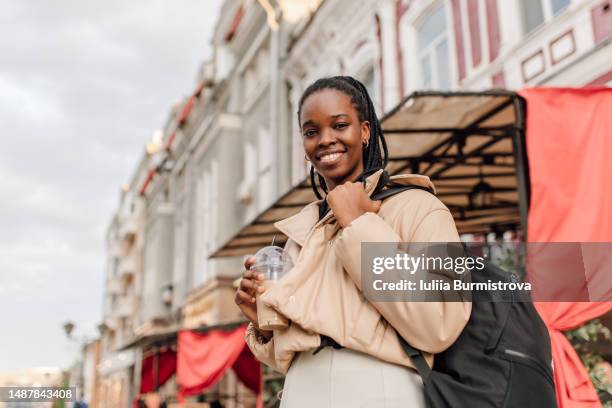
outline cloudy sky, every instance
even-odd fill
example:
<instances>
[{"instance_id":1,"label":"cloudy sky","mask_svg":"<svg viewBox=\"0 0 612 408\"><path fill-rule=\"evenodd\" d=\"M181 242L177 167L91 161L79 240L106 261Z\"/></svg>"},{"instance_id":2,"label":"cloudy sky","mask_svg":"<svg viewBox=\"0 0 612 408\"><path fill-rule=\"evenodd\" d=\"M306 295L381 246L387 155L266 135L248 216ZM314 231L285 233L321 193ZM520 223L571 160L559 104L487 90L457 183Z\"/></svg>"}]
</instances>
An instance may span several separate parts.
<instances>
[{"instance_id":1,"label":"cloudy sky","mask_svg":"<svg viewBox=\"0 0 612 408\"><path fill-rule=\"evenodd\" d=\"M77 347L66 341L61 326L67 320L75 321L77 336L94 335L102 313L102 288L105 257L104 233L118 202L120 186L129 179L153 130L162 126L172 105L195 88L195 74L200 64L210 53L209 41L220 6L220 0L109 0L105 1L33 0L0 0L0 121L2 128L0 157L0 373L35 366L67 366L76 354Z\"/></svg>"}]
</instances>

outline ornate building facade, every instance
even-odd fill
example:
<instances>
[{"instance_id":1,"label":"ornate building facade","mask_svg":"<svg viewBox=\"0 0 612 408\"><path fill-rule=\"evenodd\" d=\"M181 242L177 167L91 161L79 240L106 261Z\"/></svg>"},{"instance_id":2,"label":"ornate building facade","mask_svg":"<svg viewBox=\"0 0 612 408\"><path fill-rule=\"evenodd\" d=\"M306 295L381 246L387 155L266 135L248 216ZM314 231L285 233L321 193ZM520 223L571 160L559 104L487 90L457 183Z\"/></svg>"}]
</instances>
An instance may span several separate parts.
<instances>
[{"instance_id":1,"label":"ornate building facade","mask_svg":"<svg viewBox=\"0 0 612 408\"><path fill-rule=\"evenodd\" d=\"M213 58L203 63L193 91L182 103L172 109L162 135L149 146L130 183L122 192L120 206L108 230L108 266L100 383L122 377L126 388L122 401L131 401L139 392L141 358L154 347L176 345L176 332L182 329L202 329L241 324L243 320L233 301L234 281L241 274L242 258L210 258L226 241L308 174L296 114L301 93L318 76L351 75L366 83L381 117L414 90L484 90L494 88L518 89L533 86L574 86L607 85L612 79L612 0L365 0L285 1L225 0L212 36ZM210 392L221 395L225 406L249 406L254 399L230 371ZM110 368L122 353L127 353L116 371Z\"/></svg>"}]
</instances>

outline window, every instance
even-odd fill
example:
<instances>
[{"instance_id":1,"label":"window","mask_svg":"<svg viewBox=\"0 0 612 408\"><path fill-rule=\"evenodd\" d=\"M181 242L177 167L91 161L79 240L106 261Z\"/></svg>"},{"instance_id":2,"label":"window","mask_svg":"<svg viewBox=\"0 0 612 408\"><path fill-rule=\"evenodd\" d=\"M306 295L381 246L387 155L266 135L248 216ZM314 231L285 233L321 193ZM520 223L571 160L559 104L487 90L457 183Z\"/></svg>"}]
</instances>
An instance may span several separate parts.
<instances>
[{"instance_id":1,"label":"window","mask_svg":"<svg viewBox=\"0 0 612 408\"><path fill-rule=\"evenodd\" d=\"M376 91L375 88L375 83L374 70L375 69L372 68L368 69L364 76L362 81L368 92L372 100L375 102Z\"/></svg>"},{"instance_id":2,"label":"window","mask_svg":"<svg viewBox=\"0 0 612 408\"><path fill-rule=\"evenodd\" d=\"M255 146L250 142L246 142L244 145L244 163L243 180L245 180L249 183L255 183L257 176L257 152Z\"/></svg>"},{"instance_id":3,"label":"window","mask_svg":"<svg viewBox=\"0 0 612 408\"><path fill-rule=\"evenodd\" d=\"M446 13L443 4L439 3L436 8L426 15L417 29L418 53L418 58L420 69L420 87L426 89L449 89L451 85L448 40L448 35L446 21Z\"/></svg>"},{"instance_id":4,"label":"window","mask_svg":"<svg viewBox=\"0 0 612 408\"><path fill-rule=\"evenodd\" d=\"M274 178L274 151L273 140L267 129L260 127L258 131L258 146L257 175L258 180L257 193L257 206L259 211L262 211L274 202L275 197Z\"/></svg>"},{"instance_id":5,"label":"window","mask_svg":"<svg viewBox=\"0 0 612 408\"><path fill-rule=\"evenodd\" d=\"M244 147L243 174L242 181L239 186L238 196L241 202L245 204L251 204L256 198L255 193L257 189L257 149L253 142L245 142ZM246 205L244 216L244 222L250 222L257 214L257 209L255 205Z\"/></svg>"},{"instance_id":6,"label":"window","mask_svg":"<svg viewBox=\"0 0 612 408\"><path fill-rule=\"evenodd\" d=\"M362 69L357 77L359 78L364 85L373 103L377 113L380 113L381 108L378 102L376 84L375 71L373 62Z\"/></svg>"},{"instance_id":7,"label":"window","mask_svg":"<svg viewBox=\"0 0 612 408\"><path fill-rule=\"evenodd\" d=\"M216 246L217 221L218 191L218 161L213 159L210 164L201 174L197 181L196 198L196 226L195 230L196 238L196 247L194 267L192 280L193 284L192 288L196 287L204 283L209 279L214 277L214 263L209 258Z\"/></svg>"},{"instance_id":8,"label":"window","mask_svg":"<svg viewBox=\"0 0 612 408\"><path fill-rule=\"evenodd\" d=\"M244 76L244 90L245 98L250 97L257 86L257 75L256 70L254 65L250 65L246 70Z\"/></svg>"},{"instance_id":9,"label":"window","mask_svg":"<svg viewBox=\"0 0 612 408\"><path fill-rule=\"evenodd\" d=\"M544 22L549 20L559 14L570 4L570 0L521 0L521 8L523 23L524 33L528 33L530 32L539 26Z\"/></svg>"}]
</instances>

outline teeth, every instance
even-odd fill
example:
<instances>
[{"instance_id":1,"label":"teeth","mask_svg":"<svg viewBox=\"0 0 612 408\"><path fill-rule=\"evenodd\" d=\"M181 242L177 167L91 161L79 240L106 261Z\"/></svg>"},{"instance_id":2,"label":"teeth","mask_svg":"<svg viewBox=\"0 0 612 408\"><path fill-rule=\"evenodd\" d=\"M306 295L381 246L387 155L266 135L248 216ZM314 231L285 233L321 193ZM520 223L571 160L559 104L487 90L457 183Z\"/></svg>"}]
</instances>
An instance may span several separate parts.
<instances>
[{"instance_id":1,"label":"teeth","mask_svg":"<svg viewBox=\"0 0 612 408\"><path fill-rule=\"evenodd\" d=\"M333 154L328 154L321 156L320 161L323 162L331 162L339 158L341 154L342 153L331 153Z\"/></svg>"}]
</instances>

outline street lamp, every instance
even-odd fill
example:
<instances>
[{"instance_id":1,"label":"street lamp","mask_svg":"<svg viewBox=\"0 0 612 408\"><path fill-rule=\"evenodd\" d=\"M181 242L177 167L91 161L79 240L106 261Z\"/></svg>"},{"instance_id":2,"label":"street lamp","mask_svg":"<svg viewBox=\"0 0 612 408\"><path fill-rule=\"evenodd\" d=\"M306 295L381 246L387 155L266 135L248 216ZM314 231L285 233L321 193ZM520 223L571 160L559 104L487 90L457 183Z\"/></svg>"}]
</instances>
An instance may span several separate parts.
<instances>
[{"instance_id":1,"label":"street lamp","mask_svg":"<svg viewBox=\"0 0 612 408\"><path fill-rule=\"evenodd\" d=\"M75 326L71 321L67 321L63 326L63 329L67 337L67 338L71 339L72 338L71 336Z\"/></svg>"},{"instance_id":2,"label":"street lamp","mask_svg":"<svg viewBox=\"0 0 612 408\"><path fill-rule=\"evenodd\" d=\"M107 332L109 328L107 324L103 322L99 324L98 324L97 328L101 338L102 337L103 337L106 332Z\"/></svg>"},{"instance_id":3,"label":"street lamp","mask_svg":"<svg viewBox=\"0 0 612 408\"><path fill-rule=\"evenodd\" d=\"M88 342L88 339L85 335L80 338L76 338L73 334L74 330L76 326L73 322L67 321L62 326L67 339L77 344L79 348L77 352L78 356L76 361L73 366L70 370L70 377L74 371L75 366L77 371L76 378L76 384L71 384L76 386L78 396L82 393L84 381L83 372L83 362L81 358L81 354L83 351L83 349Z\"/></svg>"}]
</instances>

